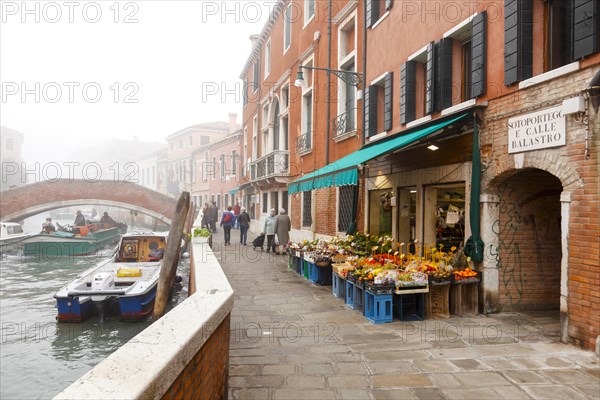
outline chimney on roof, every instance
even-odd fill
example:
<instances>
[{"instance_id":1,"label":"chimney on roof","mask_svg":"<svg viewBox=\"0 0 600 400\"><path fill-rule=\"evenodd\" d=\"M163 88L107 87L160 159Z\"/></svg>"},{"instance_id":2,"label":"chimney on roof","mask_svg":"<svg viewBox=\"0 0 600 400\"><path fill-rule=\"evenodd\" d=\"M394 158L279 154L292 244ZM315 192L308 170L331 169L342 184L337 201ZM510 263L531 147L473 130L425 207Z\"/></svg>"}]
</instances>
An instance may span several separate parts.
<instances>
[{"instance_id":1,"label":"chimney on roof","mask_svg":"<svg viewBox=\"0 0 600 400\"><path fill-rule=\"evenodd\" d=\"M238 130L237 117L237 113L229 113L229 133L233 133L237 131Z\"/></svg>"},{"instance_id":2,"label":"chimney on roof","mask_svg":"<svg viewBox=\"0 0 600 400\"><path fill-rule=\"evenodd\" d=\"M261 35L255 34L253 35L250 36L250 37L252 48L254 48L254 47L259 40L260 36Z\"/></svg>"}]
</instances>

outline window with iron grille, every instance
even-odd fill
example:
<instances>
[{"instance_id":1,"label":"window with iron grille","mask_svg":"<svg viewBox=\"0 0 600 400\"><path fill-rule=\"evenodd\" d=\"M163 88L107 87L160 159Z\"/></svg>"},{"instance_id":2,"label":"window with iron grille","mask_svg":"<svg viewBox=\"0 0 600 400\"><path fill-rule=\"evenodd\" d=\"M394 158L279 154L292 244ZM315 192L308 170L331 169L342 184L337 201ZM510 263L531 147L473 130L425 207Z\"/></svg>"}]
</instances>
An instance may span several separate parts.
<instances>
[{"instance_id":1,"label":"window with iron grille","mask_svg":"<svg viewBox=\"0 0 600 400\"><path fill-rule=\"evenodd\" d=\"M304 191L303 194L303 199L302 222L302 227L312 227L312 191Z\"/></svg>"},{"instance_id":2,"label":"window with iron grille","mask_svg":"<svg viewBox=\"0 0 600 400\"><path fill-rule=\"evenodd\" d=\"M339 187L338 196L339 199L338 206L339 213L338 218L338 232L346 232L351 222L352 214L352 209L354 186L350 185Z\"/></svg>"}]
</instances>

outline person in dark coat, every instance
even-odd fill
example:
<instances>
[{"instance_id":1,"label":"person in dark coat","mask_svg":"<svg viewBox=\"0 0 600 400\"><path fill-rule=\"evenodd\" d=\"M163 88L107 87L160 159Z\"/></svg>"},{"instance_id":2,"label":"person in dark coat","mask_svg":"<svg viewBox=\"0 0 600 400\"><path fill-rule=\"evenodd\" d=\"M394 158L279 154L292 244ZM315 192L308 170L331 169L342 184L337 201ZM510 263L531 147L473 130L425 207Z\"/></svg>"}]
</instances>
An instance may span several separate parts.
<instances>
[{"instance_id":1,"label":"person in dark coat","mask_svg":"<svg viewBox=\"0 0 600 400\"><path fill-rule=\"evenodd\" d=\"M73 224L75 226L85 226L86 224L85 216L84 216L80 210L77 210L75 220Z\"/></svg>"},{"instance_id":2,"label":"person in dark coat","mask_svg":"<svg viewBox=\"0 0 600 400\"><path fill-rule=\"evenodd\" d=\"M208 228L210 227L209 220L209 204L207 203L206 202L202 210L201 228Z\"/></svg>"},{"instance_id":3,"label":"person in dark coat","mask_svg":"<svg viewBox=\"0 0 600 400\"><path fill-rule=\"evenodd\" d=\"M242 207L239 215L237 218L237 222L239 223L240 233L240 243L243 245L247 245L247 233L249 229L250 225L250 217L248 213L246 212L246 208Z\"/></svg>"},{"instance_id":4,"label":"person in dark coat","mask_svg":"<svg viewBox=\"0 0 600 400\"><path fill-rule=\"evenodd\" d=\"M216 202L212 201L209 207L209 220L210 226L214 234L215 233L217 232L216 225L217 220L218 222L218 210L216 206Z\"/></svg>"},{"instance_id":5,"label":"person in dark coat","mask_svg":"<svg viewBox=\"0 0 600 400\"><path fill-rule=\"evenodd\" d=\"M234 216L232 212L231 213L232 207L228 206L226 211L222 213L220 225L224 231L224 235L225 245L231 245L230 240L231 233L231 229L234 223Z\"/></svg>"},{"instance_id":6,"label":"person in dark coat","mask_svg":"<svg viewBox=\"0 0 600 400\"><path fill-rule=\"evenodd\" d=\"M285 250L287 245L289 241L289 233L291 229L291 221L289 217L286 213L286 209L280 208L279 214L276 218L275 223L275 233L277 236L278 241L281 248L281 254L286 254Z\"/></svg>"}]
</instances>

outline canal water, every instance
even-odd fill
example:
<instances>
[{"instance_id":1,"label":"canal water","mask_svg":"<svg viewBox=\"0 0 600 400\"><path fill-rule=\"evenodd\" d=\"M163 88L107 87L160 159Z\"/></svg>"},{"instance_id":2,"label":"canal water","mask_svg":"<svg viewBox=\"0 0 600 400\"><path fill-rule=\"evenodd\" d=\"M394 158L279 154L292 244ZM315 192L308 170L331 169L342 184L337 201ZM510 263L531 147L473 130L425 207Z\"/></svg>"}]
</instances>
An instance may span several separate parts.
<instances>
[{"instance_id":1,"label":"canal water","mask_svg":"<svg viewBox=\"0 0 600 400\"><path fill-rule=\"evenodd\" d=\"M104 321L94 317L80 324L57 323L54 293L79 273L112 255L112 249L107 249L99 254L81 257L25 257L17 252L2 255L0 270L0 315L1 325L0 354L1 360L0 399L47 399L53 397L153 322L120 322L117 317ZM189 259L184 259L177 271L184 279L181 292L171 307L187 297L187 282L189 274ZM24 226L25 232L37 232L39 223L36 219L34 228L27 220Z\"/></svg>"}]
</instances>

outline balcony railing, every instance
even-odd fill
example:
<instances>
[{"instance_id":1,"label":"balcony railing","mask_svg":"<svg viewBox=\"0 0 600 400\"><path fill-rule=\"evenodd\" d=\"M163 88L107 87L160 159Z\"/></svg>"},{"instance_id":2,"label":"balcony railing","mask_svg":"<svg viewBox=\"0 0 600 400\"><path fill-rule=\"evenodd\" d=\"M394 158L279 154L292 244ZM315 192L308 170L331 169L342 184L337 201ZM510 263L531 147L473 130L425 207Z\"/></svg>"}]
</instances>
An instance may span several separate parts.
<instances>
[{"instance_id":1,"label":"balcony railing","mask_svg":"<svg viewBox=\"0 0 600 400\"><path fill-rule=\"evenodd\" d=\"M297 153L302 153L308 151L312 149L311 132L308 132L298 137L296 149Z\"/></svg>"},{"instance_id":2,"label":"balcony railing","mask_svg":"<svg viewBox=\"0 0 600 400\"><path fill-rule=\"evenodd\" d=\"M333 138L339 137L343 135L356 130L356 108L353 108L338 116L332 120L332 134Z\"/></svg>"},{"instance_id":3,"label":"balcony railing","mask_svg":"<svg viewBox=\"0 0 600 400\"><path fill-rule=\"evenodd\" d=\"M251 181L254 181L278 176L282 176L284 177L289 176L289 150L276 150L260 158L250 165L250 173Z\"/></svg>"}]
</instances>

